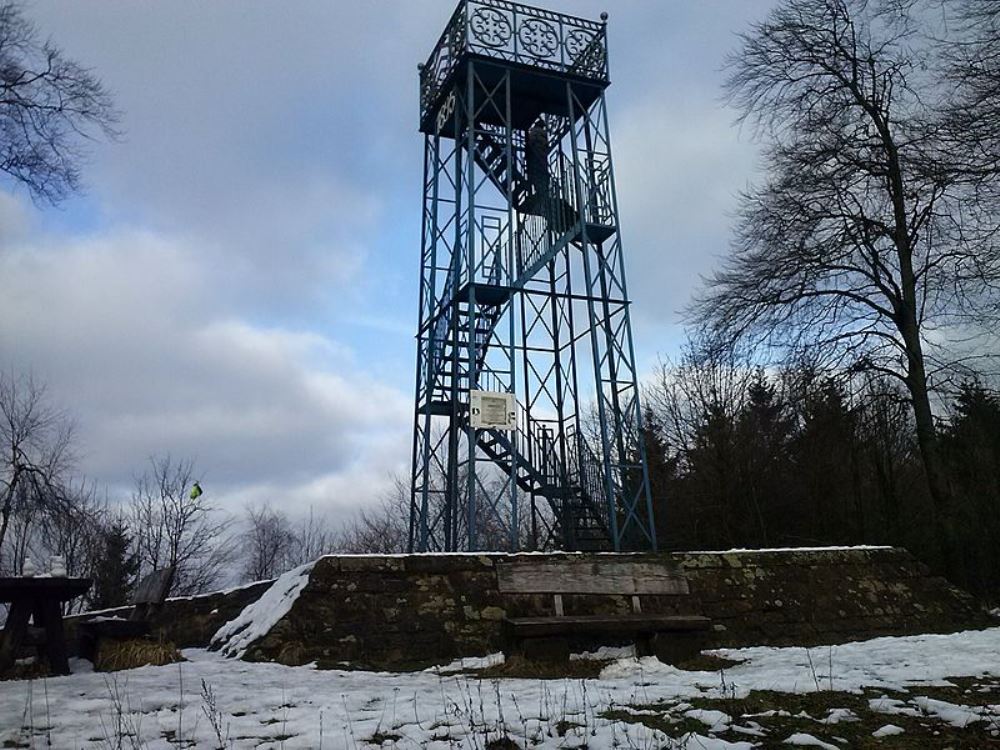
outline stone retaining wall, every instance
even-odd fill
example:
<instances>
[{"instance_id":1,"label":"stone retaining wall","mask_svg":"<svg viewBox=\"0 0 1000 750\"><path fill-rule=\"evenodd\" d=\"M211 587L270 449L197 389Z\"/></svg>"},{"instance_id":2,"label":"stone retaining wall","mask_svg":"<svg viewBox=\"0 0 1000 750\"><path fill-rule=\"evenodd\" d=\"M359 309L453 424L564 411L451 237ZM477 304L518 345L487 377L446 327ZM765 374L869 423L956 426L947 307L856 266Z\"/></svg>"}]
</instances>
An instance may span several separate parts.
<instances>
[{"instance_id":1,"label":"stone retaining wall","mask_svg":"<svg viewBox=\"0 0 1000 750\"><path fill-rule=\"evenodd\" d=\"M676 555L691 584L692 593L700 600L701 612L714 620L714 642L720 646L773 645L820 645L887 635L948 632L992 624L979 604L969 595L936 576L904 549L832 549L730 552Z\"/></svg>"},{"instance_id":2,"label":"stone retaining wall","mask_svg":"<svg viewBox=\"0 0 1000 750\"><path fill-rule=\"evenodd\" d=\"M877 548L629 556L680 570L690 579L690 597L642 597L642 609L647 613L705 614L714 620L709 645L727 646L799 644L812 645L862 639L879 635L953 631L990 624L973 598L932 575L904 549ZM433 555L387 557L327 557L320 560L291 612L250 648L245 658L299 664L315 661L324 666L406 669L444 663L455 658L505 650L503 616L553 615L551 595L500 595L496 580L496 566L511 555ZM632 611L629 596L563 596L566 614L590 614ZM524 555L517 558L531 561L540 556Z\"/></svg>"},{"instance_id":3,"label":"stone retaining wall","mask_svg":"<svg viewBox=\"0 0 1000 750\"><path fill-rule=\"evenodd\" d=\"M954 631L993 624L974 599L929 572L905 550L886 548L825 549L618 556L676 569L688 576L691 592L687 597L642 597L644 613L705 614L713 620L710 646L780 645L816 645L862 639L880 635ZM498 554L448 554L399 556L327 556L317 561L292 610L251 646L244 658L294 664L316 662L322 667L412 669L507 649L502 621L505 616L553 615L551 595L502 595L497 586L496 566L513 556ZM214 630L263 593L265 583L230 594L169 601L157 621L160 633L183 646L206 645ZM563 596L566 614L631 612L631 598L623 596ZM543 555L517 555L519 560L541 560ZM593 555L574 555L583 562Z\"/></svg>"}]
</instances>

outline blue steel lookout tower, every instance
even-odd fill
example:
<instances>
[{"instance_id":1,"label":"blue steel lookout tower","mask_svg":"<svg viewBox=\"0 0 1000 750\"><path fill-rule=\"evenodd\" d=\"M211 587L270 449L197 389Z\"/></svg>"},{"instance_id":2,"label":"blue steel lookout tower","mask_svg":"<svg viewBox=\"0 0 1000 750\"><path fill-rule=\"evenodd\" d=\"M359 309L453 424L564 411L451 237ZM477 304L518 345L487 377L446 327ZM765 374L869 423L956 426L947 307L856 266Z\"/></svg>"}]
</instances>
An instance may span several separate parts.
<instances>
[{"instance_id":1,"label":"blue steel lookout tower","mask_svg":"<svg viewBox=\"0 0 1000 750\"><path fill-rule=\"evenodd\" d=\"M600 23L501 0L461 0L420 74L420 131L425 134L420 298L409 547L414 552L537 549L596 550L656 550L656 543L644 445L605 98L608 79L605 14Z\"/></svg>"}]
</instances>

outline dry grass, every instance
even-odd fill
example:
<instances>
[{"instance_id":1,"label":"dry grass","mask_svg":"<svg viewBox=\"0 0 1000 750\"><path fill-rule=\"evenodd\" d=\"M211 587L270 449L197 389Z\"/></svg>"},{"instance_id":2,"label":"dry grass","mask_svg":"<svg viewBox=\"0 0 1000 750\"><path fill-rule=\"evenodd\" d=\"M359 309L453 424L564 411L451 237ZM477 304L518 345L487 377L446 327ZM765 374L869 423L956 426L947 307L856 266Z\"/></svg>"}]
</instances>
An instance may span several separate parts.
<instances>
[{"instance_id":1,"label":"dry grass","mask_svg":"<svg viewBox=\"0 0 1000 750\"><path fill-rule=\"evenodd\" d=\"M578 679L597 678L603 668L609 664L610 660L574 660L546 662L529 660L519 655L511 655L503 663L480 670L470 670L468 674L474 674L485 679L502 678L557 679L569 678Z\"/></svg>"},{"instance_id":2,"label":"dry grass","mask_svg":"<svg viewBox=\"0 0 1000 750\"><path fill-rule=\"evenodd\" d=\"M703 653L675 664L678 669L689 671L701 671L716 672L734 667L742 664L744 660L734 660Z\"/></svg>"},{"instance_id":3,"label":"dry grass","mask_svg":"<svg viewBox=\"0 0 1000 750\"><path fill-rule=\"evenodd\" d=\"M173 643L147 639L101 639L94 665L97 671L115 671L149 665L158 666L182 661L182 656Z\"/></svg>"}]
</instances>

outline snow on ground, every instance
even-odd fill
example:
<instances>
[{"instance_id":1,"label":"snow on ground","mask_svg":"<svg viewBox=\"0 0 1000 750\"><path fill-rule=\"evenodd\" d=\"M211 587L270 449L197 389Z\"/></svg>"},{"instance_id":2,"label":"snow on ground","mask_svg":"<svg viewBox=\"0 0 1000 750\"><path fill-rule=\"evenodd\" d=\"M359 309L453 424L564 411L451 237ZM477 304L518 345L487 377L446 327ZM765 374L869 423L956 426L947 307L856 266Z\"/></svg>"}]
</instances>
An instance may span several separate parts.
<instances>
[{"instance_id":1,"label":"snow on ground","mask_svg":"<svg viewBox=\"0 0 1000 750\"><path fill-rule=\"evenodd\" d=\"M228 659L219 653L196 649L183 652L188 661L163 667L147 667L114 673L79 672L66 677L0 683L0 745L66 748L139 747L160 750L178 747L178 736L201 748L362 748L383 743L402 748L486 748L489 741L508 737L524 748L698 748L702 750L748 750L760 741L760 724L721 712L695 709L686 701L701 697L728 699L756 690L803 693L829 689L855 692L868 685L891 691L935 684L946 685L945 677L1000 675L1000 628L947 635L886 638L819 649L763 647L712 652L743 663L719 672L682 671L649 658L615 660L593 680L484 679L476 675L434 670L411 673L329 671ZM922 712L953 724L1000 720L1000 706L960 706L916 695L904 701L887 697L870 703L883 714ZM691 721L702 727L677 741L644 723L644 707L669 704L676 721ZM816 737L798 732L771 739L805 746ZM731 743L711 735L726 726L747 740ZM130 735L137 739L119 745L116 738ZM847 711L830 714L848 721ZM608 712L633 719L613 718Z\"/></svg>"}]
</instances>

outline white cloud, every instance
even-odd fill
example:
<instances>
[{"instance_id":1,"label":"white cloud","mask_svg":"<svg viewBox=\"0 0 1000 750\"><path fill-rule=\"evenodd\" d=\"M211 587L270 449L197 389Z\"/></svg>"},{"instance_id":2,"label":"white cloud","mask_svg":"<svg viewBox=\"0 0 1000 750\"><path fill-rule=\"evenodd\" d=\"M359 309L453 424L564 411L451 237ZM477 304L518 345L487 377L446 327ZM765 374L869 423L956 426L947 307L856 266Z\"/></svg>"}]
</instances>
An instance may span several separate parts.
<instances>
[{"instance_id":1,"label":"white cloud","mask_svg":"<svg viewBox=\"0 0 1000 750\"><path fill-rule=\"evenodd\" d=\"M628 267L643 272L630 274L631 290L639 315L671 319L688 302L701 274L709 273L729 246L730 226L739 191L747 186L747 176L753 168L754 149L738 140L729 123L732 113L700 102L682 107L658 98L641 101L624 111L616 144L616 165Z\"/></svg>"},{"instance_id":2,"label":"white cloud","mask_svg":"<svg viewBox=\"0 0 1000 750\"><path fill-rule=\"evenodd\" d=\"M265 326L236 316L225 295L213 293L219 278L192 246L147 232L121 232L84 239L0 250L0 273L8 293L0 298L0 344L5 360L18 370L31 369L50 384L53 395L79 419L82 469L99 480L120 486L154 453L196 458L201 471L226 493L259 493L253 488L287 482L313 487L307 494L313 505L321 505L323 484L312 486L319 476L335 488L341 473L379 476L397 470L409 430L408 397L372 379L355 361L350 349L319 332ZM363 489L357 499L370 499L372 493ZM389 444L395 453L379 450Z\"/></svg>"}]
</instances>

